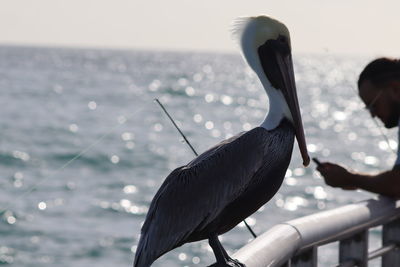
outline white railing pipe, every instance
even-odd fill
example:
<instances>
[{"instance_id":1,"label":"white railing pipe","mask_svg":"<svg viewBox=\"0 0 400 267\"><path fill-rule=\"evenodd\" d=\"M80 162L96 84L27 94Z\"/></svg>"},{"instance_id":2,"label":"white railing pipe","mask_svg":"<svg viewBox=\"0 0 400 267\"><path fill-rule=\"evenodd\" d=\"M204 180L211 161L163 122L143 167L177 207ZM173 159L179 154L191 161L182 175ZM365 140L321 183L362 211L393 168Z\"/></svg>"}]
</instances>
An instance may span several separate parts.
<instances>
[{"instance_id":1,"label":"white railing pipe","mask_svg":"<svg viewBox=\"0 0 400 267\"><path fill-rule=\"evenodd\" d=\"M308 259L315 264L316 251L315 247L331 242L345 239L372 227L388 223L400 217L400 202L393 199L382 196L376 199L372 199L344 206L331 210L321 212L276 225L236 252L233 257L243 263L248 267L280 266L284 264L294 256L305 251L310 251L313 253L308 253L312 259ZM363 262L367 256L366 252L350 241L347 246L358 252ZM297 266L307 266L300 264L294 264ZM344 253L342 258L346 257L346 253Z\"/></svg>"}]
</instances>

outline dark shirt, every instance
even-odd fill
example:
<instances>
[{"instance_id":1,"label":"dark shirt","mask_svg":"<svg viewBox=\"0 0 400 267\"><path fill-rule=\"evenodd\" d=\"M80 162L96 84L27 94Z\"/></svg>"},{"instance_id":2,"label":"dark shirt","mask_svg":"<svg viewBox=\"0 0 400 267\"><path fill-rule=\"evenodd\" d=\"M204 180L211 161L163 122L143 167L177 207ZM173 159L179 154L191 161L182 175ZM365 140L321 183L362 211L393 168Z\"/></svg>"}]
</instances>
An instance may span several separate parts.
<instances>
[{"instance_id":1,"label":"dark shirt","mask_svg":"<svg viewBox=\"0 0 400 267\"><path fill-rule=\"evenodd\" d=\"M400 170L400 122L399 120L399 125L398 129L399 127L398 138L398 143L397 158L393 167L394 170Z\"/></svg>"}]
</instances>

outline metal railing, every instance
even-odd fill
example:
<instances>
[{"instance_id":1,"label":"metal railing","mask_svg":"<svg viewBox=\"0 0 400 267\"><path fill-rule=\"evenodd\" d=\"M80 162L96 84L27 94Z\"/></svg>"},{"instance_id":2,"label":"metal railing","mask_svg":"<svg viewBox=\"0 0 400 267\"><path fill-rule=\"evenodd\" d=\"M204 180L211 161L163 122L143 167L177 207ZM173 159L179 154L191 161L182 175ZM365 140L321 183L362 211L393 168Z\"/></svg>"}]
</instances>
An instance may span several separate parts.
<instances>
[{"instance_id":1,"label":"metal railing","mask_svg":"<svg viewBox=\"0 0 400 267\"><path fill-rule=\"evenodd\" d=\"M342 267L355 266L364 267L368 266L368 261L378 257L382 257L382 267L393 267L400 266L400 201L380 196L378 199L372 199L314 214L276 225L268 231L258 237L235 253L232 258L237 259L248 267L259 267L263 266L278 267L300 267L317 266L317 257L318 247L332 242L339 241L339 253L338 266ZM382 247L373 251L368 251L368 229L382 225Z\"/></svg>"}]
</instances>

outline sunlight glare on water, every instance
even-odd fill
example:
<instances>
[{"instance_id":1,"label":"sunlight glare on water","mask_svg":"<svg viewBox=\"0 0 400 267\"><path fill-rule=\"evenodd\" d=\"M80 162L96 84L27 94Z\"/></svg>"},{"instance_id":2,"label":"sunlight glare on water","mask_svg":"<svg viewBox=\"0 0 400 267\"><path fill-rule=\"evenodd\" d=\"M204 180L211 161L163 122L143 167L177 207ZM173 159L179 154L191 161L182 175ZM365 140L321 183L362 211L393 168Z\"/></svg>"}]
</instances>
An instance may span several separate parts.
<instances>
[{"instance_id":1,"label":"sunlight glare on water","mask_svg":"<svg viewBox=\"0 0 400 267\"><path fill-rule=\"evenodd\" d=\"M164 104L197 151L202 152L224 139L259 125L269 108L268 99L257 78L243 62L240 55L220 54L98 50L15 47L1 46L0 51L0 103L1 123L0 164L0 205L8 209L0 213L0 264L15 266L131 266L140 230L152 198L167 175L174 169L190 161L194 156L165 115L153 101L156 97ZM297 89L310 156L326 161L340 162L352 168L367 172L391 168L395 158L358 97L355 87L357 75L370 58L352 58L326 55L294 55ZM269 229L272 225L316 212L370 197L369 193L344 191L325 186L314 165L304 169L296 142L291 163L280 191L271 201L248 219L255 232L259 234ZM203 241L185 245L165 255L155 262L153 266L206 266L215 261L207 242ZM221 238L230 254L243 246L251 237L246 228L241 224ZM80 152L94 144L96 140L101 140L64 169L58 169ZM389 137L391 147L397 147L397 136L395 131L384 131ZM321 259L324 266L335 265L335 259L328 255ZM22 194L35 185L29 194Z\"/></svg>"}]
</instances>

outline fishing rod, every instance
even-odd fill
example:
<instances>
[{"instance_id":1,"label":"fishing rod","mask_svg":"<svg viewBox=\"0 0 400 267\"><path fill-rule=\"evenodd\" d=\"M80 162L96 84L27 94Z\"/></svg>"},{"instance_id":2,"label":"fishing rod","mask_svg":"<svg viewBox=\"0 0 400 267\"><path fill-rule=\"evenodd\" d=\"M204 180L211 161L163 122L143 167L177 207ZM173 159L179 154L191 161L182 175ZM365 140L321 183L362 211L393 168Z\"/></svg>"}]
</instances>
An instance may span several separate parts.
<instances>
[{"instance_id":1,"label":"fishing rod","mask_svg":"<svg viewBox=\"0 0 400 267\"><path fill-rule=\"evenodd\" d=\"M163 105L159 100L159 99L156 98L155 101L161 108L170 120L174 126L178 131L183 138L185 142L191 149L195 155L196 156L198 156L198 154L184 134L177 125L174 120ZM253 237L256 238L257 236L250 226L246 221L247 220L243 220L244 223L247 228Z\"/></svg>"}]
</instances>

